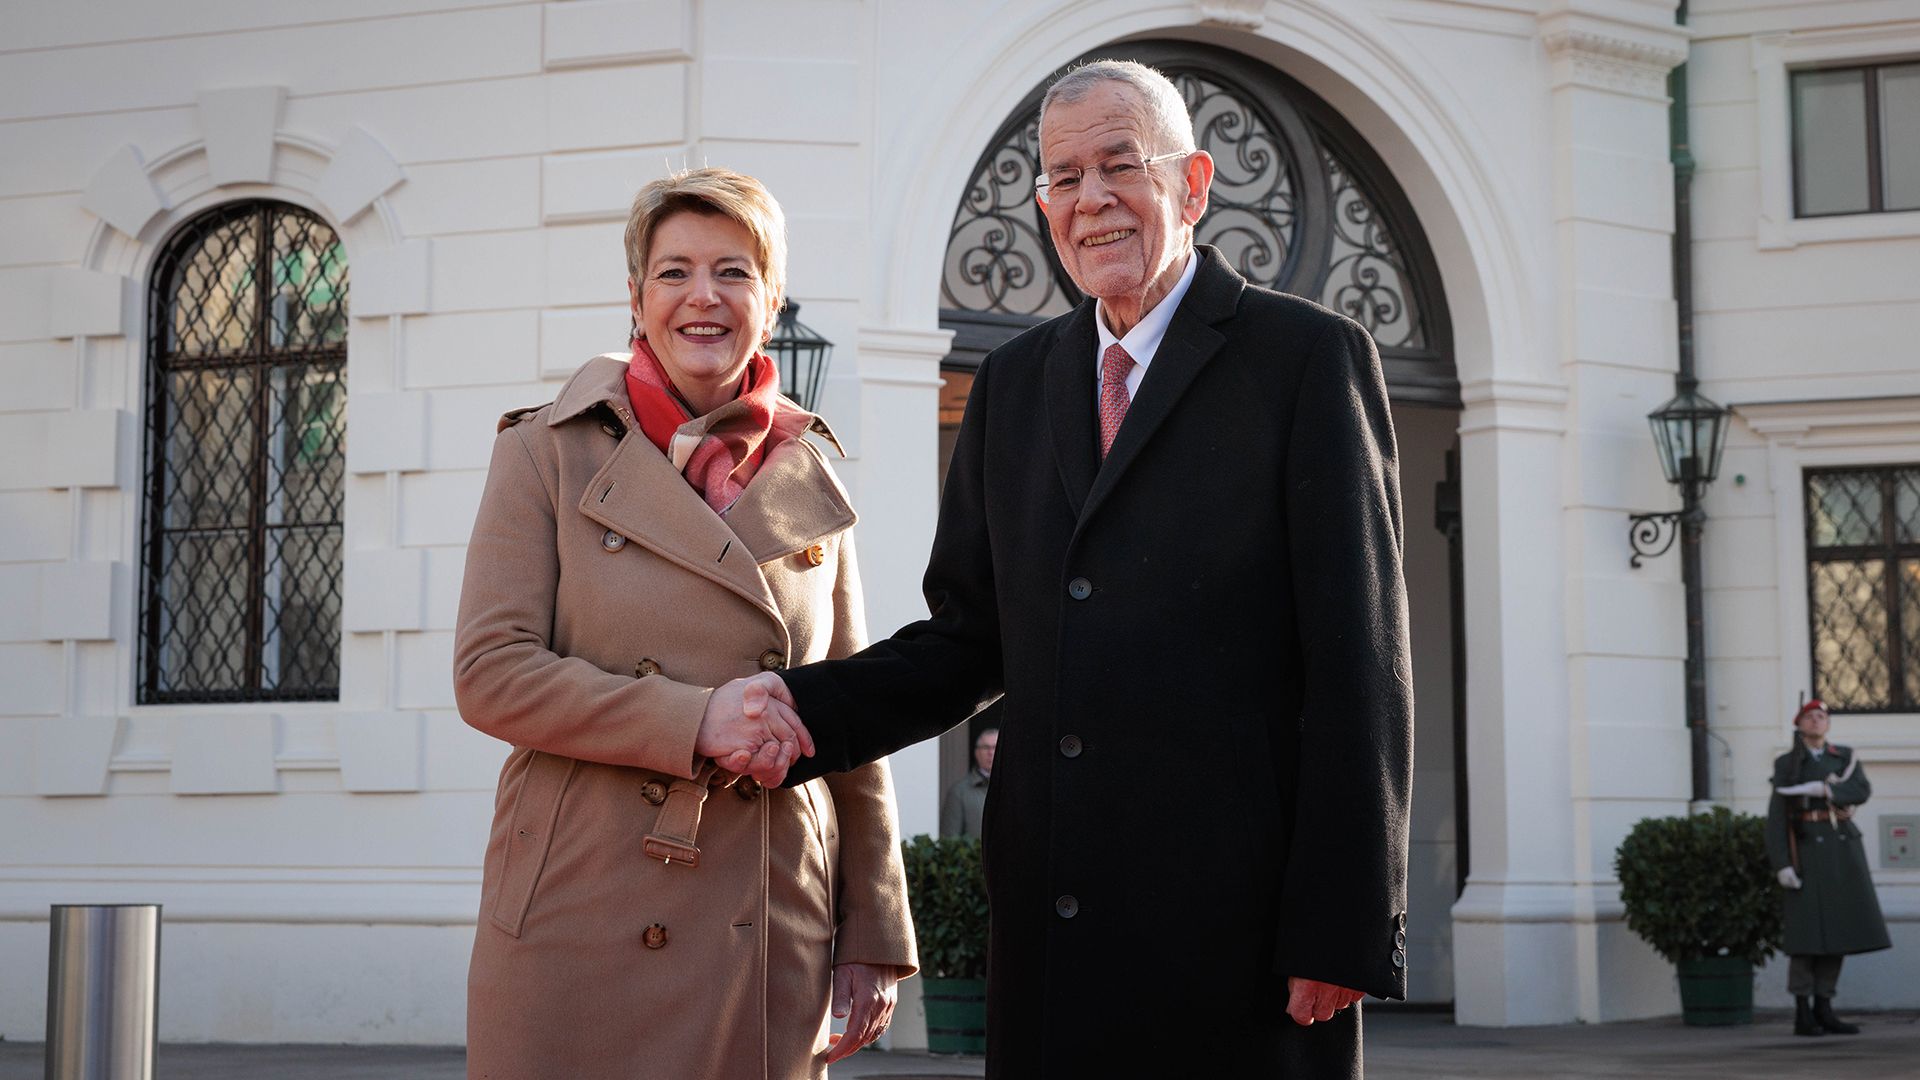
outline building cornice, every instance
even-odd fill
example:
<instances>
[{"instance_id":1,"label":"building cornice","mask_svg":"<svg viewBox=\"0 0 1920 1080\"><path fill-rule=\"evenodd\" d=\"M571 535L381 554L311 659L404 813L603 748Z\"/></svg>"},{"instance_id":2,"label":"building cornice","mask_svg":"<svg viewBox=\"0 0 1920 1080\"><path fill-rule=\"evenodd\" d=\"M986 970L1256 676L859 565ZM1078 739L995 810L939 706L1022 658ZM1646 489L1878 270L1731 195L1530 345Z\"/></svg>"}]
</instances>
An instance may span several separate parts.
<instances>
[{"instance_id":1,"label":"building cornice","mask_svg":"<svg viewBox=\"0 0 1920 1080\"><path fill-rule=\"evenodd\" d=\"M1684 27L1580 11L1560 10L1541 15L1539 22L1540 35L1554 66L1554 87L1576 86L1665 100L1667 73L1687 59L1687 36Z\"/></svg>"}]
</instances>

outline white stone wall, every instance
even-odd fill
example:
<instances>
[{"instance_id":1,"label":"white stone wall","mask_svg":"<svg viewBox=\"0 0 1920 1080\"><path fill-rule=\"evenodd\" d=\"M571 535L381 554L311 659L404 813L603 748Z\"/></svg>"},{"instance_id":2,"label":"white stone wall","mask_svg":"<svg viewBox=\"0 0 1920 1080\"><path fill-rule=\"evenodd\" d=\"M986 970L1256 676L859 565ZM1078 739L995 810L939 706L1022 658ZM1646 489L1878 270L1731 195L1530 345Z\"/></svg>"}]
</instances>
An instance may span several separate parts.
<instances>
[{"instance_id":1,"label":"white stone wall","mask_svg":"<svg viewBox=\"0 0 1920 1080\"><path fill-rule=\"evenodd\" d=\"M836 349L823 407L847 446L874 632L914 619L934 509L939 275L953 209L986 138L1035 83L1083 50L1132 36L1204 39L1272 63L1339 108L1395 172L1436 252L1448 297L1463 394L1472 880L1453 912L1451 984L1463 1023L1605 1020L1675 1009L1671 972L1621 926L1610 853L1634 819L1686 806L1678 561L1628 569L1624 514L1668 505L1643 417L1670 393L1674 353L1664 69L1687 53L1668 0L1224 0L956 4L933 0L569 0L554 3L352 0L316 22L305 5L101 2L95 18L40 0L10 7L0 68L0 687L0 903L0 971L43 971L47 903L155 899L167 904L163 1038L453 1043L462 1037L464 963L500 747L458 721L447 678L462 554L498 412L548 399L577 362L624 340L622 221L633 188L672 165L713 163L761 175L784 203L792 229L791 294ZM1920 226L1908 215L1814 228L1778 216L1779 118L1785 65L1916 46L1914 16L1892 0L1775 7L1696 0L1692 46L1700 362L1708 394L1746 407L1708 509L1710 693L1734 803L1757 808L1767 760L1785 744L1784 705L1806 678L1796 472L1805 463L1920 459L1920 390L1912 374ZM146 274L171 228L219 201L260 195L305 205L342 232L352 272L342 701L337 704L167 708L133 705ZM1920 746L1906 717L1845 722L1876 774L1878 810L1920 807ZM1432 760L1447 740L1422 701L1422 905L1445 905L1452 774ZM937 760L931 743L895 756L905 831L935 831ZM0 1038L38 1038L45 997L37 979L0 981ZM1914 1003L1887 956L1849 968L1850 1002ZM1913 947L1916 883L1883 874L1882 898ZM1431 486L1449 421L1421 418L1421 485ZM1755 403L1889 395L1917 399L1848 410ZM1438 927L1412 935L1428 954L1447 947ZM1446 678L1418 673L1429 701Z\"/></svg>"}]
</instances>

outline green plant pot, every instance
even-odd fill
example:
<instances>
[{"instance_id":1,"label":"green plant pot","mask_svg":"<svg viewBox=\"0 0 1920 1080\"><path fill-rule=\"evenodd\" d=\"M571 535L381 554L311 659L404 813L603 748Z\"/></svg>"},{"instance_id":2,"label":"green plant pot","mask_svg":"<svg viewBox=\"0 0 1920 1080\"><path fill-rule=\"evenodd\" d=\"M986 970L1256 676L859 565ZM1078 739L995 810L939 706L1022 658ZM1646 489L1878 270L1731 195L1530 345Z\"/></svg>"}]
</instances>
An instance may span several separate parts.
<instances>
[{"instance_id":1,"label":"green plant pot","mask_svg":"<svg viewBox=\"0 0 1920 1080\"><path fill-rule=\"evenodd\" d=\"M1683 961L1677 964L1684 1022L1687 1026L1723 1026L1753 1023L1753 967L1744 957L1714 957L1699 960Z\"/></svg>"},{"instance_id":2,"label":"green plant pot","mask_svg":"<svg viewBox=\"0 0 1920 1080\"><path fill-rule=\"evenodd\" d=\"M986 985L983 979L948 979L922 978L922 994L926 1019L929 1052L984 1054L986 1047Z\"/></svg>"}]
</instances>

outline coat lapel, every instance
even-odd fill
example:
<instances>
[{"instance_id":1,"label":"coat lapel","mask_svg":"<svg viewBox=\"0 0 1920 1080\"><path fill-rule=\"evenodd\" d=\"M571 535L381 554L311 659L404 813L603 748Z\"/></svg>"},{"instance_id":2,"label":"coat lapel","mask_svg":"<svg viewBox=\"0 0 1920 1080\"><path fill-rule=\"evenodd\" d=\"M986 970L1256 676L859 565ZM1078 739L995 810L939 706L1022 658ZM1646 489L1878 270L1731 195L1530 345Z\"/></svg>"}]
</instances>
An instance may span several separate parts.
<instances>
[{"instance_id":1,"label":"coat lapel","mask_svg":"<svg viewBox=\"0 0 1920 1080\"><path fill-rule=\"evenodd\" d=\"M1245 282L1211 246L1199 246L1194 250L1202 262L1156 353L1126 414L1107 457L1100 466L1084 505L1076 508L1083 524L1116 486L1157 429L1171 413L1194 379L1225 343L1225 336L1212 325L1234 314ZM1083 352L1082 383L1090 389L1093 379L1091 344ZM1083 411L1091 425L1093 412L1090 407Z\"/></svg>"},{"instance_id":2,"label":"coat lapel","mask_svg":"<svg viewBox=\"0 0 1920 1080\"><path fill-rule=\"evenodd\" d=\"M579 503L579 511L595 522L626 537L688 571L710 579L742 596L778 621L780 617L752 550L706 503L638 429L628 431L591 482Z\"/></svg>"},{"instance_id":3,"label":"coat lapel","mask_svg":"<svg viewBox=\"0 0 1920 1080\"><path fill-rule=\"evenodd\" d=\"M832 535L851 527L857 519L843 491L814 448L797 438L781 444L772 451L727 515L725 521L750 551L757 562L763 564L798 553Z\"/></svg>"},{"instance_id":4,"label":"coat lapel","mask_svg":"<svg viewBox=\"0 0 1920 1080\"><path fill-rule=\"evenodd\" d=\"M1088 299L1074 312L1044 362L1044 395L1053 451L1071 509L1079 518L1099 466L1094 387L1095 373L1094 353L1097 341L1094 324L1095 301Z\"/></svg>"}]
</instances>

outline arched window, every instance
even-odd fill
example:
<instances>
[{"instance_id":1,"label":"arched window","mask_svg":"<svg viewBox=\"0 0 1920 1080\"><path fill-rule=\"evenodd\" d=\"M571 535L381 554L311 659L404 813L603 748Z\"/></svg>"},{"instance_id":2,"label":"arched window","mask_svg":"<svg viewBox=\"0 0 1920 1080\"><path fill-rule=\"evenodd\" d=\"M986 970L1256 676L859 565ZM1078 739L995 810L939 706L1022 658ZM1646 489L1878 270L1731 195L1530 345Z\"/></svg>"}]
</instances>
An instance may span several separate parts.
<instances>
[{"instance_id":1,"label":"arched window","mask_svg":"<svg viewBox=\"0 0 1920 1080\"><path fill-rule=\"evenodd\" d=\"M337 700L339 681L348 273L343 247L332 228L308 211L279 201L251 200L222 205L189 221L169 239L152 273L149 295L144 513L138 697L142 703Z\"/></svg>"},{"instance_id":2,"label":"arched window","mask_svg":"<svg viewBox=\"0 0 1920 1080\"><path fill-rule=\"evenodd\" d=\"M1457 407L1459 400L1446 307L1437 270L1413 212L1378 156L1336 111L1295 81L1236 52L1187 42L1142 42L1104 48L1081 58L1133 58L1163 70L1180 88L1194 121L1197 146L1211 154L1217 167L1208 212L1196 228L1196 242L1214 245L1251 282L1314 300L1359 321L1375 336L1394 400ZM1008 118L979 160L953 220L942 283L942 325L957 333L946 367L964 372L989 351L1026 327L1069 310L1083 298L1058 263L1032 188L1037 165L1039 105L1050 76Z\"/></svg>"}]
</instances>

